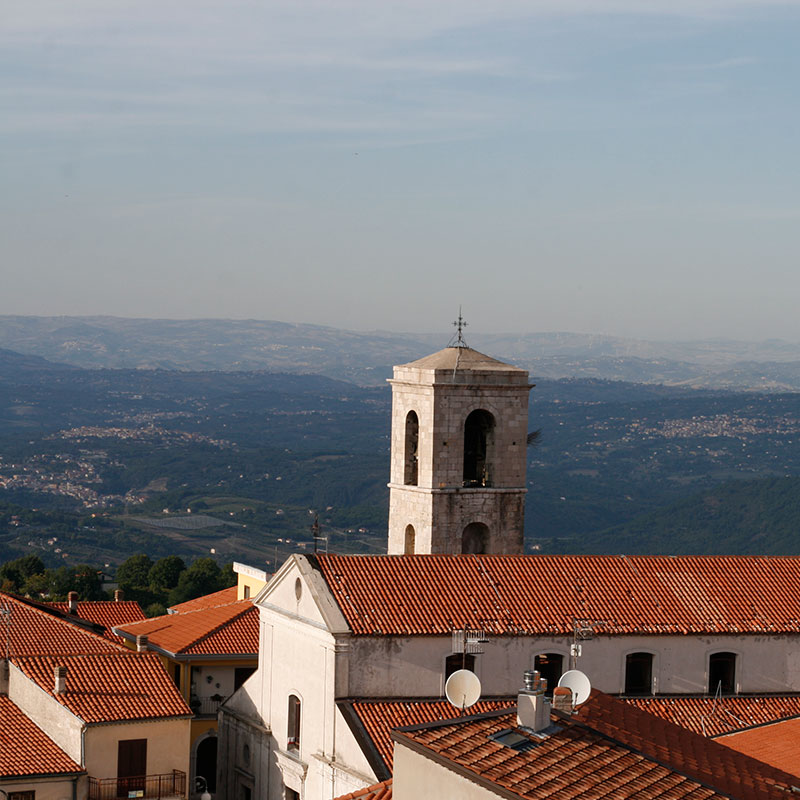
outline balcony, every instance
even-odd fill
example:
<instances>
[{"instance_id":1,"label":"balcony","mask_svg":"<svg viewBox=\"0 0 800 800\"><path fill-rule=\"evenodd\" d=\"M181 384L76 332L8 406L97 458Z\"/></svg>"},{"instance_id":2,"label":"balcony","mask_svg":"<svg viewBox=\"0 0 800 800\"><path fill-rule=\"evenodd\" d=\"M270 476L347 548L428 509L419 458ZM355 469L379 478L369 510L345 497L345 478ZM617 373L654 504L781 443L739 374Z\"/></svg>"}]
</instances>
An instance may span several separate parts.
<instances>
[{"instance_id":1,"label":"balcony","mask_svg":"<svg viewBox=\"0 0 800 800\"><path fill-rule=\"evenodd\" d=\"M89 787L88 800L115 800L139 798L186 798L186 772L173 770L172 773L121 778L113 778L101 779L89 777Z\"/></svg>"},{"instance_id":2,"label":"balcony","mask_svg":"<svg viewBox=\"0 0 800 800\"><path fill-rule=\"evenodd\" d=\"M228 698L217 694L210 697L200 698L192 694L189 705L197 717L216 717L220 706Z\"/></svg>"}]
</instances>

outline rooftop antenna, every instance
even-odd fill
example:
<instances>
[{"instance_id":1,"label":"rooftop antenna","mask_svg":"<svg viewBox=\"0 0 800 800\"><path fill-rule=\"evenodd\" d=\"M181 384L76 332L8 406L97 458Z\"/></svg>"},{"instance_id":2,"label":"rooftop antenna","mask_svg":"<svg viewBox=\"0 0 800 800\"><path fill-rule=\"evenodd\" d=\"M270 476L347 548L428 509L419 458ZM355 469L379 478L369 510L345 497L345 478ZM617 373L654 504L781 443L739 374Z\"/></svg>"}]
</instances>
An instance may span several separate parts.
<instances>
[{"instance_id":1,"label":"rooftop antenna","mask_svg":"<svg viewBox=\"0 0 800 800\"><path fill-rule=\"evenodd\" d=\"M445 685L445 695L448 701L463 714L465 710L475 704L481 696L481 685L478 676L469 670L461 669L451 674Z\"/></svg>"},{"instance_id":2,"label":"rooftop antenna","mask_svg":"<svg viewBox=\"0 0 800 800\"><path fill-rule=\"evenodd\" d=\"M463 336L463 330L468 324L464 319L462 315L462 307L459 305L459 314L457 320L452 323L454 327L456 327L457 331L456 335L451 340L449 346L461 348L467 348L468 346Z\"/></svg>"},{"instance_id":3,"label":"rooftop antenna","mask_svg":"<svg viewBox=\"0 0 800 800\"><path fill-rule=\"evenodd\" d=\"M320 535L320 527L318 514L315 514L314 522L311 526L311 528L314 544L314 554L318 552L319 541L325 541L325 553L328 554L328 537L324 537Z\"/></svg>"},{"instance_id":4,"label":"rooftop antenna","mask_svg":"<svg viewBox=\"0 0 800 800\"><path fill-rule=\"evenodd\" d=\"M475 629L457 629L452 631L452 652L456 654L462 654L462 668L466 669L467 654L475 655L484 653L484 645L489 642L483 630Z\"/></svg>"}]
</instances>

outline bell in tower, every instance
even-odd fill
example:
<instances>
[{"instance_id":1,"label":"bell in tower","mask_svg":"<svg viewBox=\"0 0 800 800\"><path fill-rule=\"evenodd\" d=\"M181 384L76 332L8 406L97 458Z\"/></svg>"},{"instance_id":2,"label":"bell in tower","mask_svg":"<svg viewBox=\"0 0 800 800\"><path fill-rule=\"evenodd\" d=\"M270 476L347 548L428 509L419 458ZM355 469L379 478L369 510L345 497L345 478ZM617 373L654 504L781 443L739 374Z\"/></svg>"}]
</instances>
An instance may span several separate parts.
<instances>
[{"instance_id":1,"label":"bell in tower","mask_svg":"<svg viewBox=\"0 0 800 800\"><path fill-rule=\"evenodd\" d=\"M395 367L392 380L392 424L389 532L388 553L522 553L526 486L526 443L528 420L528 397L531 387L527 371L494 359L464 345L460 335L457 344L413 362Z\"/></svg>"}]
</instances>

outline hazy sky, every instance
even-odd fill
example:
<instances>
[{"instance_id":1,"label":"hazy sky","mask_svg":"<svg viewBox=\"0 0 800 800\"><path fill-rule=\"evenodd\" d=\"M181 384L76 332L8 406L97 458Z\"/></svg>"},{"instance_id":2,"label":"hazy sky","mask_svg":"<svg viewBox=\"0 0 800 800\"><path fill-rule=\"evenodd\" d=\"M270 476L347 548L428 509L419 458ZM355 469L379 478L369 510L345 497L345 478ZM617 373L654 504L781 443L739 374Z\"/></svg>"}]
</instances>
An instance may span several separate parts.
<instances>
[{"instance_id":1,"label":"hazy sky","mask_svg":"<svg viewBox=\"0 0 800 800\"><path fill-rule=\"evenodd\" d=\"M280 319L361 329L428 330L446 329L461 303L474 331L568 330L648 337L800 338L800 2L641 0L476 0L327 2L215 0L5 0L0 11L0 313Z\"/></svg>"}]
</instances>

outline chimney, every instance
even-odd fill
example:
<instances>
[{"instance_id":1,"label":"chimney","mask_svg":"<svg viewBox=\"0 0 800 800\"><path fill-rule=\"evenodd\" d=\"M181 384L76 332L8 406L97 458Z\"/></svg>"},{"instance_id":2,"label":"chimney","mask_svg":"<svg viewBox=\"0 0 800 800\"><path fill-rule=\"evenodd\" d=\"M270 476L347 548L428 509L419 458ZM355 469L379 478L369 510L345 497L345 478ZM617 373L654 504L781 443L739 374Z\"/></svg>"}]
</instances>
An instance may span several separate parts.
<instances>
[{"instance_id":1,"label":"chimney","mask_svg":"<svg viewBox=\"0 0 800 800\"><path fill-rule=\"evenodd\" d=\"M78 593L74 591L70 591L68 594L68 603L69 613L78 615L77 614Z\"/></svg>"},{"instance_id":2,"label":"chimney","mask_svg":"<svg viewBox=\"0 0 800 800\"><path fill-rule=\"evenodd\" d=\"M148 652L148 635L136 635L136 648L137 652Z\"/></svg>"},{"instance_id":3,"label":"chimney","mask_svg":"<svg viewBox=\"0 0 800 800\"><path fill-rule=\"evenodd\" d=\"M114 592L114 601L117 602L122 602L124 599L124 590L120 589L116 589Z\"/></svg>"},{"instance_id":4,"label":"chimney","mask_svg":"<svg viewBox=\"0 0 800 800\"><path fill-rule=\"evenodd\" d=\"M5 659L0 659L0 695L8 695L9 671L9 660L4 658Z\"/></svg>"},{"instance_id":5,"label":"chimney","mask_svg":"<svg viewBox=\"0 0 800 800\"><path fill-rule=\"evenodd\" d=\"M62 694L66 693L67 666L56 666L54 669L54 694Z\"/></svg>"},{"instance_id":6,"label":"chimney","mask_svg":"<svg viewBox=\"0 0 800 800\"><path fill-rule=\"evenodd\" d=\"M518 692L518 705L517 722L518 726L527 728L537 732L546 729L550 724L550 702L545 696L547 685L546 679L541 678L539 672L534 670L527 670L524 674L524 688Z\"/></svg>"},{"instance_id":7,"label":"chimney","mask_svg":"<svg viewBox=\"0 0 800 800\"><path fill-rule=\"evenodd\" d=\"M560 711L571 714L573 710L573 701L572 690L564 686L554 688L552 705L554 709Z\"/></svg>"}]
</instances>

